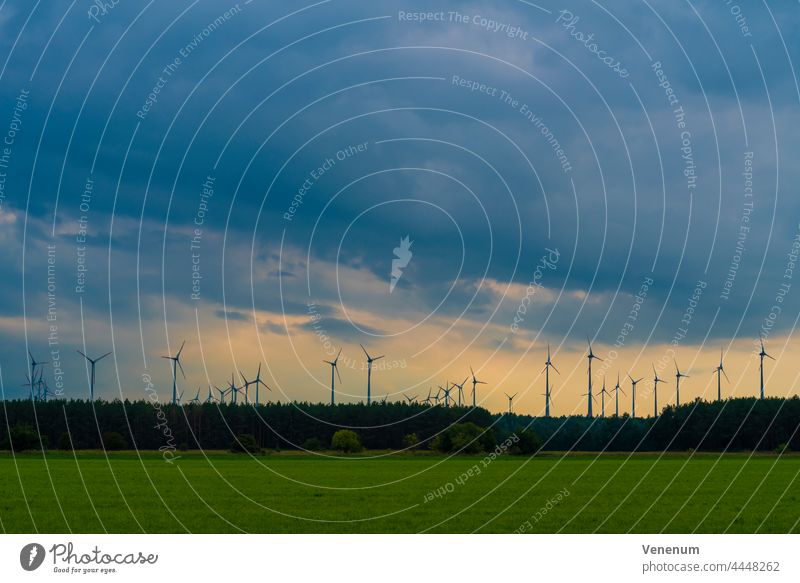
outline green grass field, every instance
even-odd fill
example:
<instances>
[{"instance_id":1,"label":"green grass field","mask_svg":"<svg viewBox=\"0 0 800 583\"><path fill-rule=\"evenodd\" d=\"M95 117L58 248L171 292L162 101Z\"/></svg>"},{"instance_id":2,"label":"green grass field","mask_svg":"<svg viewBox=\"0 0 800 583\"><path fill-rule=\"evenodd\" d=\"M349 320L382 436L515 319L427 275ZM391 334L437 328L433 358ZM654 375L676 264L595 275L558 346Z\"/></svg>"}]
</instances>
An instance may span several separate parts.
<instances>
[{"instance_id":1,"label":"green grass field","mask_svg":"<svg viewBox=\"0 0 800 583\"><path fill-rule=\"evenodd\" d=\"M275 533L308 532L328 533L463 532L511 533L521 527L530 532L701 532L706 533L797 532L800 518L800 456L696 455L638 456L550 455L529 460L503 456L483 467L480 457L403 457L324 459L311 455L271 454L253 458L224 453L186 455L171 466L156 453L118 452L107 457L100 451L77 454L0 455L0 530L6 532L81 533L258 532ZM477 463L481 474L458 480ZM428 494L440 488L449 490L439 498Z\"/></svg>"}]
</instances>

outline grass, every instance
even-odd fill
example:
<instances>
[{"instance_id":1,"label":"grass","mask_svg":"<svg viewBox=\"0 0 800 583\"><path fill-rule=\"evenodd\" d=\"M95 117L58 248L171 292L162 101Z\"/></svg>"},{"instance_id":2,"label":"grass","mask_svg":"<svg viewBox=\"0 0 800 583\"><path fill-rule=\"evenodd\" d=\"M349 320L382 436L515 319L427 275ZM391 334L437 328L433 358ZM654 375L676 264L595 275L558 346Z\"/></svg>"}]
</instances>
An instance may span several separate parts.
<instances>
[{"instance_id":1,"label":"grass","mask_svg":"<svg viewBox=\"0 0 800 583\"><path fill-rule=\"evenodd\" d=\"M275 533L308 532L322 533L469 532L510 533L522 527L529 532L635 532L706 533L799 532L800 456L730 454L658 455L550 455L528 459L503 456L483 467L482 457L395 456L327 459L309 455L269 454L254 458L218 452L190 453L170 465L156 452L103 452L51 453L0 456L0 531L9 533L262 532ZM481 472L459 482L458 477L477 465ZM429 494L439 488L449 490L441 497ZM542 511L561 491L561 499Z\"/></svg>"}]
</instances>

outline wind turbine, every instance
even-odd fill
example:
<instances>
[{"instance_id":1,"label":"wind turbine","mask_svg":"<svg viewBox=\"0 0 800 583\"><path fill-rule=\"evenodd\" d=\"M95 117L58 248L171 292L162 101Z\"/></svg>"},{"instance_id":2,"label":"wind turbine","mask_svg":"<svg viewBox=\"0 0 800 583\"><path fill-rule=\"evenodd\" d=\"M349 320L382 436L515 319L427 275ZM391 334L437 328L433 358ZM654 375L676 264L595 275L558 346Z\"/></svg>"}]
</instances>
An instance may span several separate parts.
<instances>
[{"instance_id":1,"label":"wind turbine","mask_svg":"<svg viewBox=\"0 0 800 583\"><path fill-rule=\"evenodd\" d=\"M189 401L190 404L194 403L195 404L199 404L200 402L200 393L201 389L199 386L195 397Z\"/></svg>"},{"instance_id":2,"label":"wind turbine","mask_svg":"<svg viewBox=\"0 0 800 583\"><path fill-rule=\"evenodd\" d=\"M427 397L426 398L423 402L427 405L430 405L431 400L433 399L432 394L432 390L433 389L429 388L429 392Z\"/></svg>"},{"instance_id":3,"label":"wind turbine","mask_svg":"<svg viewBox=\"0 0 800 583\"><path fill-rule=\"evenodd\" d=\"M592 360L595 359L602 361L604 360L598 357L593 354L591 342L587 335L587 341L589 345L588 356L587 354L588 362L588 406L587 415L590 419L593 415L592 410L592 402L593 398L592 391Z\"/></svg>"},{"instance_id":4,"label":"wind turbine","mask_svg":"<svg viewBox=\"0 0 800 583\"><path fill-rule=\"evenodd\" d=\"M240 374L244 382L244 387L246 402L247 400L247 390L251 384L256 386L256 406L259 406L260 403L259 398L259 385L262 385L266 388L271 391L270 387L260 379L261 363L259 363L257 374L254 380L248 381L244 376L240 370Z\"/></svg>"},{"instance_id":5,"label":"wind turbine","mask_svg":"<svg viewBox=\"0 0 800 583\"><path fill-rule=\"evenodd\" d=\"M38 366L42 366L49 363L49 361L44 361L40 362L36 361L29 349L28 352L30 359L31 374L31 378L35 377L36 367Z\"/></svg>"},{"instance_id":6,"label":"wind turbine","mask_svg":"<svg viewBox=\"0 0 800 583\"><path fill-rule=\"evenodd\" d=\"M666 381L660 379L657 375L656 369L655 369L654 365L652 366L654 373L654 417L658 417L658 408L657 389L658 383L662 383Z\"/></svg>"},{"instance_id":7,"label":"wind turbine","mask_svg":"<svg viewBox=\"0 0 800 583\"><path fill-rule=\"evenodd\" d=\"M185 344L185 340L184 340L179 350L175 356L163 356L161 357L172 361L173 390L172 393L172 404L175 405L177 401L177 368L180 368L183 377L186 378L185 373L180 362L180 356Z\"/></svg>"},{"instance_id":8,"label":"wind turbine","mask_svg":"<svg viewBox=\"0 0 800 583\"><path fill-rule=\"evenodd\" d=\"M601 417L605 418L605 395L610 393L606 389L605 378L604 376L603 383L603 384L601 392Z\"/></svg>"},{"instance_id":9,"label":"wind turbine","mask_svg":"<svg viewBox=\"0 0 800 583\"><path fill-rule=\"evenodd\" d=\"M619 400L618 396L620 391L622 390L620 385L619 378L619 372L614 390L615 394L615 416L619 418ZM623 394L625 394L623 389Z\"/></svg>"},{"instance_id":10,"label":"wind turbine","mask_svg":"<svg viewBox=\"0 0 800 583\"><path fill-rule=\"evenodd\" d=\"M632 385L632 411L631 418L635 418L635 391L637 383L644 379L642 378L644 377L634 380L629 373L628 376Z\"/></svg>"},{"instance_id":11,"label":"wind turbine","mask_svg":"<svg viewBox=\"0 0 800 583\"><path fill-rule=\"evenodd\" d=\"M765 351L763 339L760 339L760 343L761 347L759 354L760 360L760 399L764 400L764 358L766 357L771 359L774 361L775 359Z\"/></svg>"},{"instance_id":12,"label":"wind turbine","mask_svg":"<svg viewBox=\"0 0 800 583\"><path fill-rule=\"evenodd\" d=\"M367 357L368 367L368 372L367 395L367 404L369 405L371 401L371 378L372 362L382 359L386 355L382 355L374 358L370 356L370 355L362 345L360 345L363 351Z\"/></svg>"},{"instance_id":13,"label":"wind turbine","mask_svg":"<svg viewBox=\"0 0 800 583\"><path fill-rule=\"evenodd\" d=\"M224 400L225 396L228 392L228 390L226 389L220 389L216 386L213 388L218 392L220 396L219 399L219 403L224 404Z\"/></svg>"},{"instance_id":14,"label":"wind turbine","mask_svg":"<svg viewBox=\"0 0 800 583\"><path fill-rule=\"evenodd\" d=\"M676 406L679 407L680 405L680 382L681 378L687 378L690 376L681 372L677 364L677 360L674 360L676 371Z\"/></svg>"},{"instance_id":15,"label":"wind turbine","mask_svg":"<svg viewBox=\"0 0 800 583\"><path fill-rule=\"evenodd\" d=\"M338 369L338 361L342 351L341 347L335 359L332 361L322 360L331 366L331 405L335 405L335 387L334 370L339 379L341 384L341 378Z\"/></svg>"},{"instance_id":16,"label":"wind turbine","mask_svg":"<svg viewBox=\"0 0 800 583\"><path fill-rule=\"evenodd\" d=\"M724 370L723 363L723 353L721 348L720 353L720 364L716 367L715 371L717 375L718 385L718 397L717 402L721 401L721 375L725 375L726 380L730 381Z\"/></svg>"},{"instance_id":17,"label":"wind turbine","mask_svg":"<svg viewBox=\"0 0 800 583\"><path fill-rule=\"evenodd\" d=\"M403 394L403 395L408 402L410 404L415 402L418 400L418 396L416 395L414 395L410 397L404 393Z\"/></svg>"},{"instance_id":18,"label":"wind turbine","mask_svg":"<svg viewBox=\"0 0 800 583\"><path fill-rule=\"evenodd\" d=\"M450 385L449 381L447 381L445 387L443 387L439 386L439 389L444 393L445 407L449 408L450 392L453 389Z\"/></svg>"},{"instance_id":19,"label":"wind turbine","mask_svg":"<svg viewBox=\"0 0 800 583\"><path fill-rule=\"evenodd\" d=\"M544 369L546 381L546 393L543 395L546 397L545 410L545 417L550 417L550 413L551 391L549 377L549 369L552 367L555 372L560 375L560 373L551 361L550 346L548 342L547 349L547 358Z\"/></svg>"},{"instance_id":20,"label":"wind turbine","mask_svg":"<svg viewBox=\"0 0 800 583\"><path fill-rule=\"evenodd\" d=\"M39 381L42 387L41 393L41 397L40 398L46 402L51 393L50 392L47 383L46 379L43 379L40 374L40 381Z\"/></svg>"},{"instance_id":21,"label":"wind turbine","mask_svg":"<svg viewBox=\"0 0 800 583\"><path fill-rule=\"evenodd\" d=\"M231 404L236 405L238 400L237 398L241 387L235 387L235 375L232 371L231 379L227 392L231 394Z\"/></svg>"},{"instance_id":22,"label":"wind turbine","mask_svg":"<svg viewBox=\"0 0 800 583\"><path fill-rule=\"evenodd\" d=\"M212 389L210 385L208 388L208 395L204 402L205 403L209 403L213 402L214 398L213 399Z\"/></svg>"},{"instance_id":23,"label":"wind turbine","mask_svg":"<svg viewBox=\"0 0 800 583\"><path fill-rule=\"evenodd\" d=\"M79 350L76 351L83 356L90 364L91 368L90 379L90 400L94 401L95 376L96 368L96 363L111 354L111 352L108 352L99 357L93 359L89 357Z\"/></svg>"},{"instance_id":24,"label":"wind turbine","mask_svg":"<svg viewBox=\"0 0 800 583\"><path fill-rule=\"evenodd\" d=\"M512 414L513 398L519 393L515 393L514 395L509 395L506 393L504 393L508 399L508 415Z\"/></svg>"},{"instance_id":25,"label":"wind turbine","mask_svg":"<svg viewBox=\"0 0 800 583\"><path fill-rule=\"evenodd\" d=\"M458 407L462 407L463 395L463 385L465 384L469 377L468 377L464 379L461 384L453 383L452 382L453 387L457 387L458 389Z\"/></svg>"},{"instance_id":26,"label":"wind turbine","mask_svg":"<svg viewBox=\"0 0 800 583\"><path fill-rule=\"evenodd\" d=\"M30 359L30 376L25 375L28 382L29 383L22 386L30 386L31 395L31 399L34 400L34 384L37 388L37 397L40 396L41 390L41 385L43 374L43 365L48 364L50 361L37 362L29 349L28 352ZM38 365L40 368L40 373L38 382L36 379L36 369Z\"/></svg>"},{"instance_id":27,"label":"wind turbine","mask_svg":"<svg viewBox=\"0 0 800 583\"><path fill-rule=\"evenodd\" d=\"M473 390L472 393L472 405L474 409L476 406L476 386L479 384L488 384L484 382L477 379L473 370L470 365L470 370L472 377Z\"/></svg>"}]
</instances>

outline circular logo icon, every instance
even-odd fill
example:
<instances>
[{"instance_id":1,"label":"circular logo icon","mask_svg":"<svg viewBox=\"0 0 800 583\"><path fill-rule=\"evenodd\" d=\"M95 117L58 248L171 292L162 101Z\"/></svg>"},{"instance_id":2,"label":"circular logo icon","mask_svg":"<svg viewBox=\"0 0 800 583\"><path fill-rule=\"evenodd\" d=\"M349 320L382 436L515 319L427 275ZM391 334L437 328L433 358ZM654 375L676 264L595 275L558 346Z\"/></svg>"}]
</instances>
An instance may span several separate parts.
<instances>
[{"instance_id":1,"label":"circular logo icon","mask_svg":"<svg viewBox=\"0 0 800 583\"><path fill-rule=\"evenodd\" d=\"M23 569L27 571L33 571L40 567L45 558L45 550L43 546L37 543L30 543L23 547L20 553L20 563Z\"/></svg>"}]
</instances>

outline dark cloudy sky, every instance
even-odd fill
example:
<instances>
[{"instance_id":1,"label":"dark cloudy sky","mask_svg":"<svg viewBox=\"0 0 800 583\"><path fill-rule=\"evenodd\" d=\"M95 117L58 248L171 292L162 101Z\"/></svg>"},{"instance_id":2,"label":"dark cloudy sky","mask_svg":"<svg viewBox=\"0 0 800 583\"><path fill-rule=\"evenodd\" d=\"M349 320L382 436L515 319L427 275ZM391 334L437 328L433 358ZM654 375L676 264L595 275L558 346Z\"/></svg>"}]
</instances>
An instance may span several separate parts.
<instances>
[{"instance_id":1,"label":"dark cloudy sky","mask_svg":"<svg viewBox=\"0 0 800 583\"><path fill-rule=\"evenodd\" d=\"M417 2L393 1L249 2L197 1L93 3L5 1L0 4L1 234L0 372L6 397L24 396L25 352L61 363L62 377L50 365L44 373L71 398L87 395L86 371L76 350L115 354L98 367L98 392L105 397L144 397L143 373L151 375L164 399L169 398L170 370L164 356L185 340L186 393L264 363L274 399L326 400L330 372L321 360L343 348L341 401L359 401L366 390L360 343L387 357L375 376L374 393L394 399L465 377L471 364L489 384L479 398L492 410L504 407L504 392L520 392L518 409L532 414L542 410L542 355L549 341L562 374L556 381L556 412L583 411L586 375L583 357L587 334L607 361L596 375L652 375L652 362L671 379L675 356L692 375L684 399L716 393L711 371L725 350L730 394L754 394L753 339L762 334L779 360L768 377L773 394L796 393L791 357L800 293L792 252L800 227L797 114L800 13L795 3L675 2ZM411 255L391 290L394 249L409 236Z\"/></svg>"}]
</instances>

